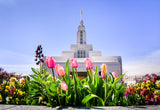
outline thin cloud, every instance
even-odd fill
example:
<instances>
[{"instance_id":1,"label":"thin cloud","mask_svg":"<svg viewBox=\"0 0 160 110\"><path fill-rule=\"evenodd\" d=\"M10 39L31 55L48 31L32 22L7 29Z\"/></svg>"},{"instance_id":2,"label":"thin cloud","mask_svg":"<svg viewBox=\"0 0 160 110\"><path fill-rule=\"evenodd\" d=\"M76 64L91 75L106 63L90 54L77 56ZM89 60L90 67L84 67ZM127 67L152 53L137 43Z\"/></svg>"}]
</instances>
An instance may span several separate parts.
<instances>
[{"instance_id":1,"label":"thin cloud","mask_svg":"<svg viewBox=\"0 0 160 110\"><path fill-rule=\"evenodd\" d=\"M2 4L7 5L7 4L11 5L16 4L14 3L18 0L0 0L0 4Z\"/></svg>"},{"instance_id":2,"label":"thin cloud","mask_svg":"<svg viewBox=\"0 0 160 110\"><path fill-rule=\"evenodd\" d=\"M22 54L24 53L15 52L8 50L0 49L0 54L1 52L0 57L0 64L27 64L25 63L29 64L33 62L34 56L30 55Z\"/></svg>"},{"instance_id":3,"label":"thin cloud","mask_svg":"<svg viewBox=\"0 0 160 110\"><path fill-rule=\"evenodd\" d=\"M24 64L22 65L0 65L0 67L1 67L5 70L10 73L14 72L18 74L26 74L24 75L32 74L31 67L36 68L37 68L39 67L34 64Z\"/></svg>"},{"instance_id":4,"label":"thin cloud","mask_svg":"<svg viewBox=\"0 0 160 110\"><path fill-rule=\"evenodd\" d=\"M152 54L147 55L140 59L134 60L136 61L126 62L124 63L123 68L125 71L129 71L126 73L129 75L137 75L151 73L156 73L160 72L160 50L158 50L151 53Z\"/></svg>"}]
</instances>

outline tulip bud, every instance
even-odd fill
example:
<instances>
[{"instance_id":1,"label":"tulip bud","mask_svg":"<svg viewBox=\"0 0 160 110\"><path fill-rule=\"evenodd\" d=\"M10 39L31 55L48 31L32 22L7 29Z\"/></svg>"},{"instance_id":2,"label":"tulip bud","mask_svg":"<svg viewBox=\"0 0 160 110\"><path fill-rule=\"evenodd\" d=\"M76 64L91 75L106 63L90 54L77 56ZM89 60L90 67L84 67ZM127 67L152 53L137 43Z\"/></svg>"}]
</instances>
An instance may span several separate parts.
<instances>
[{"instance_id":1,"label":"tulip bud","mask_svg":"<svg viewBox=\"0 0 160 110\"><path fill-rule=\"evenodd\" d=\"M65 82L61 82L61 89L64 91L66 91L68 88L67 84Z\"/></svg>"},{"instance_id":2,"label":"tulip bud","mask_svg":"<svg viewBox=\"0 0 160 110\"><path fill-rule=\"evenodd\" d=\"M59 77L63 77L65 74L64 68L60 65L58 63L55 67L57 73Z\"/></svg>"},{"instance_id":3,"label":"tulip bud","mask_svg":"<svg viewBox=\"0 0 160 110\"><path fill-rule=\"evenodd\" d=\"M49 56L46 58L46 63L49 69L50 68L55 68L55 59L53 57Z\"/></svg>"},{"instance_id":4,"label":"tulip bud","mask_svg":"<svg viewBox=\"0 0 160 110\"><path fill-rule=\"evenodd\" d=\"M39 97L39 104L43 99L43 97Z\"/></svg>"},{"instance_id":5,"label":"tulip bud","mask_svg":"<svg viewBox=\"0 0 160 110\"><path fill-rule=\"evenodd\" d=\"M102 79L105 79L105 75L102 71L101 74Z\"/></svg>"},{"instance_id":6,"label":"tulip bud","mask_svg":"<svg viewBox=\"0 0 160 110\"><path fill-rule=\"evenodd\" d=\"M70 59L70 60L72 67L73 68L77 68L78 66L77 60L74 58Z\"/></svg>"},{"instance_id":7,"label":"tulip bud","mask_svg":"<svg viewBox=\"0 0 160 110\"><path fill-rule=\"evenodd\" d=\"M116 72L113 72L112 74L114 78L114 79L118 77L117 76Z\"/></svg>"},{"instance_id":8,"label":"tulip bud","mask_svg":"<svg viewBox=\"0 0 160 110\"><path fill-rule=\"evenodd\" d=\"M107 68L106 64L102 64L101 67L101 69L102 73L106 74L108 71L107 72Z\"/></svg>"},{"instance_id":9,"label":"tulip bud","mask_svg":"<svg viewBox=\"0 0 160 110\"><path fill-rule=\"evenodd\" d=\"M144 79L144 82L146 82L146 79Z\"/></svg>"},{"instance_id":10,"label":"tulip bud","mask_svg":"<svg viewBox=\"0 0 160 110\"><path fill-rule=\"evenodd\" d=\"M86 58L85 61L86 69L92 69L93 67L93 65L90 59L88 58Z\"/></svg>"}]
</instances>

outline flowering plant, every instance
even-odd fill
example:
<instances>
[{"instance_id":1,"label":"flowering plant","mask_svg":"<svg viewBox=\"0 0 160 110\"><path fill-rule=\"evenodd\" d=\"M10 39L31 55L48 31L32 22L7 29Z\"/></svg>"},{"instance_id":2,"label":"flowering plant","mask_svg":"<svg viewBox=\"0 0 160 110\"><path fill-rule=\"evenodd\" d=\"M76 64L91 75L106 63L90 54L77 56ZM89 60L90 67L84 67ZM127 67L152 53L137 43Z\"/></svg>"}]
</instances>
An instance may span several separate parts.
<instances>
[{"instance_id":1,"label":"flowering plant","mask_svg":"<svg viewBox=\"0 0 160 110\"><path fill-rule=\"evenodd\" d=\"M143 77L146 78L142 81L144 82L140 82L136 84L131 84L125 92L125 96L127 101L128 99L128 102L131 102L131 99L129 99L134 96L135 97L132 101L134 101L134 103L132 102L132 104L139 105L154 104L160 104L160 82L158 79L157 81L157 76L158 75L154 74L149 75L147 74ZM134 91L132 92L131 93L130 88L134 88ZM127 93L128 96L126 96ZM131 95L132 93L132 96Z\"/></svg>"},{"instance_id":2,"label":"flowering plant","mask_svg":"<svg viewBox=\"0 0 160 110\"><path fill-rule=\"evenodd\" d=\"M8 79L3 80L3 81L0 85L0 103L5 104L26 104L25 99L26 94L25 91L26 91L25 80L24 78L16 74L13 74L9 76Z\"/></svg>"}]
</instances>

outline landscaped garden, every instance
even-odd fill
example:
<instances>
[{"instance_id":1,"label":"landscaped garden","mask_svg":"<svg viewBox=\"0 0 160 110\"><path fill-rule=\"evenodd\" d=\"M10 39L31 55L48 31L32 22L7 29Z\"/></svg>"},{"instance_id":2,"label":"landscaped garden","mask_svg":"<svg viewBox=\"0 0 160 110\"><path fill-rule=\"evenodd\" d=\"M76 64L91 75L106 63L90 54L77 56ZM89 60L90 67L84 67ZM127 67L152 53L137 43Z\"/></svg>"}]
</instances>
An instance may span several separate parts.
<instances>
[{"instance_id":1,"label":"landscaped garden","mask_svg":"<svg viewBox=\"0 0 160 110\"><path fill-rule=\"evenodd\" d=\"M100 69L101 73L101 76L98 75L99 69L98 67L94 68L90 59L86 58L84 64L86 65L87 77L82 80L78 80L78 74L77 72L78 64L75 58L72 58L66 61L66 65L65 69L61 65L57 64L53 57L48 56L45 60L48 67L53 72L51 73L46 72L46 68L41 68L42 62L44 64L42 50L39 46L36 51L36 64L40 66L38 69L32 68L33 74L26 76L22 76L15 74L9 74L1 69L0 72L0 104L6 104L29 105L35 105L58 106L88 106L86 107L95 106L119 106L142 105L155 105L160 104L160 82L158 78L155 74L145 76L145 80L136 84L130 84L129 86L125 86L125 84L121 82L121 78L126 74L119 76L114 72L108 72L106 64L102 64ZM69 71L69 66L71 62L72 68L72 76ZM56 79L55 74L59 75Z\"/></svg>"}]
</instances>

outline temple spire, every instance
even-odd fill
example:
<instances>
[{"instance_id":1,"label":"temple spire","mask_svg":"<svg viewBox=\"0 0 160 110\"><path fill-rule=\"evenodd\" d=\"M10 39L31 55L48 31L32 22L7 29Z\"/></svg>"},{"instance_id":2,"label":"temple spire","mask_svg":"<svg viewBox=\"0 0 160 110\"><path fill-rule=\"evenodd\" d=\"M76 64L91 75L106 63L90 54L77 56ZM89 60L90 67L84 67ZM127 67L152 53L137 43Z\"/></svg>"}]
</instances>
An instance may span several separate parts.
<instances>
[{"instance_id":1,"label":"temple spire","mask_svg":"<svg viewBox=\"0 0 160 110\"><path fill-rule=\"evenodd\" d=\"M78 26L77 39L77 44L86 44L86 37L85 26L83 25L82 14L82 10L80 10L81 14L81 16L80 25Z\"/></svg>"},{"instance_id":2,"label":"temple spire","mask_svg":"<svg viewBox=\"0 0 160 110\"><path fill-rule=\"evenodd\" d=\"M81 22L82 20L82 9L81 11Z\"/></svg>"}]
</instances>

